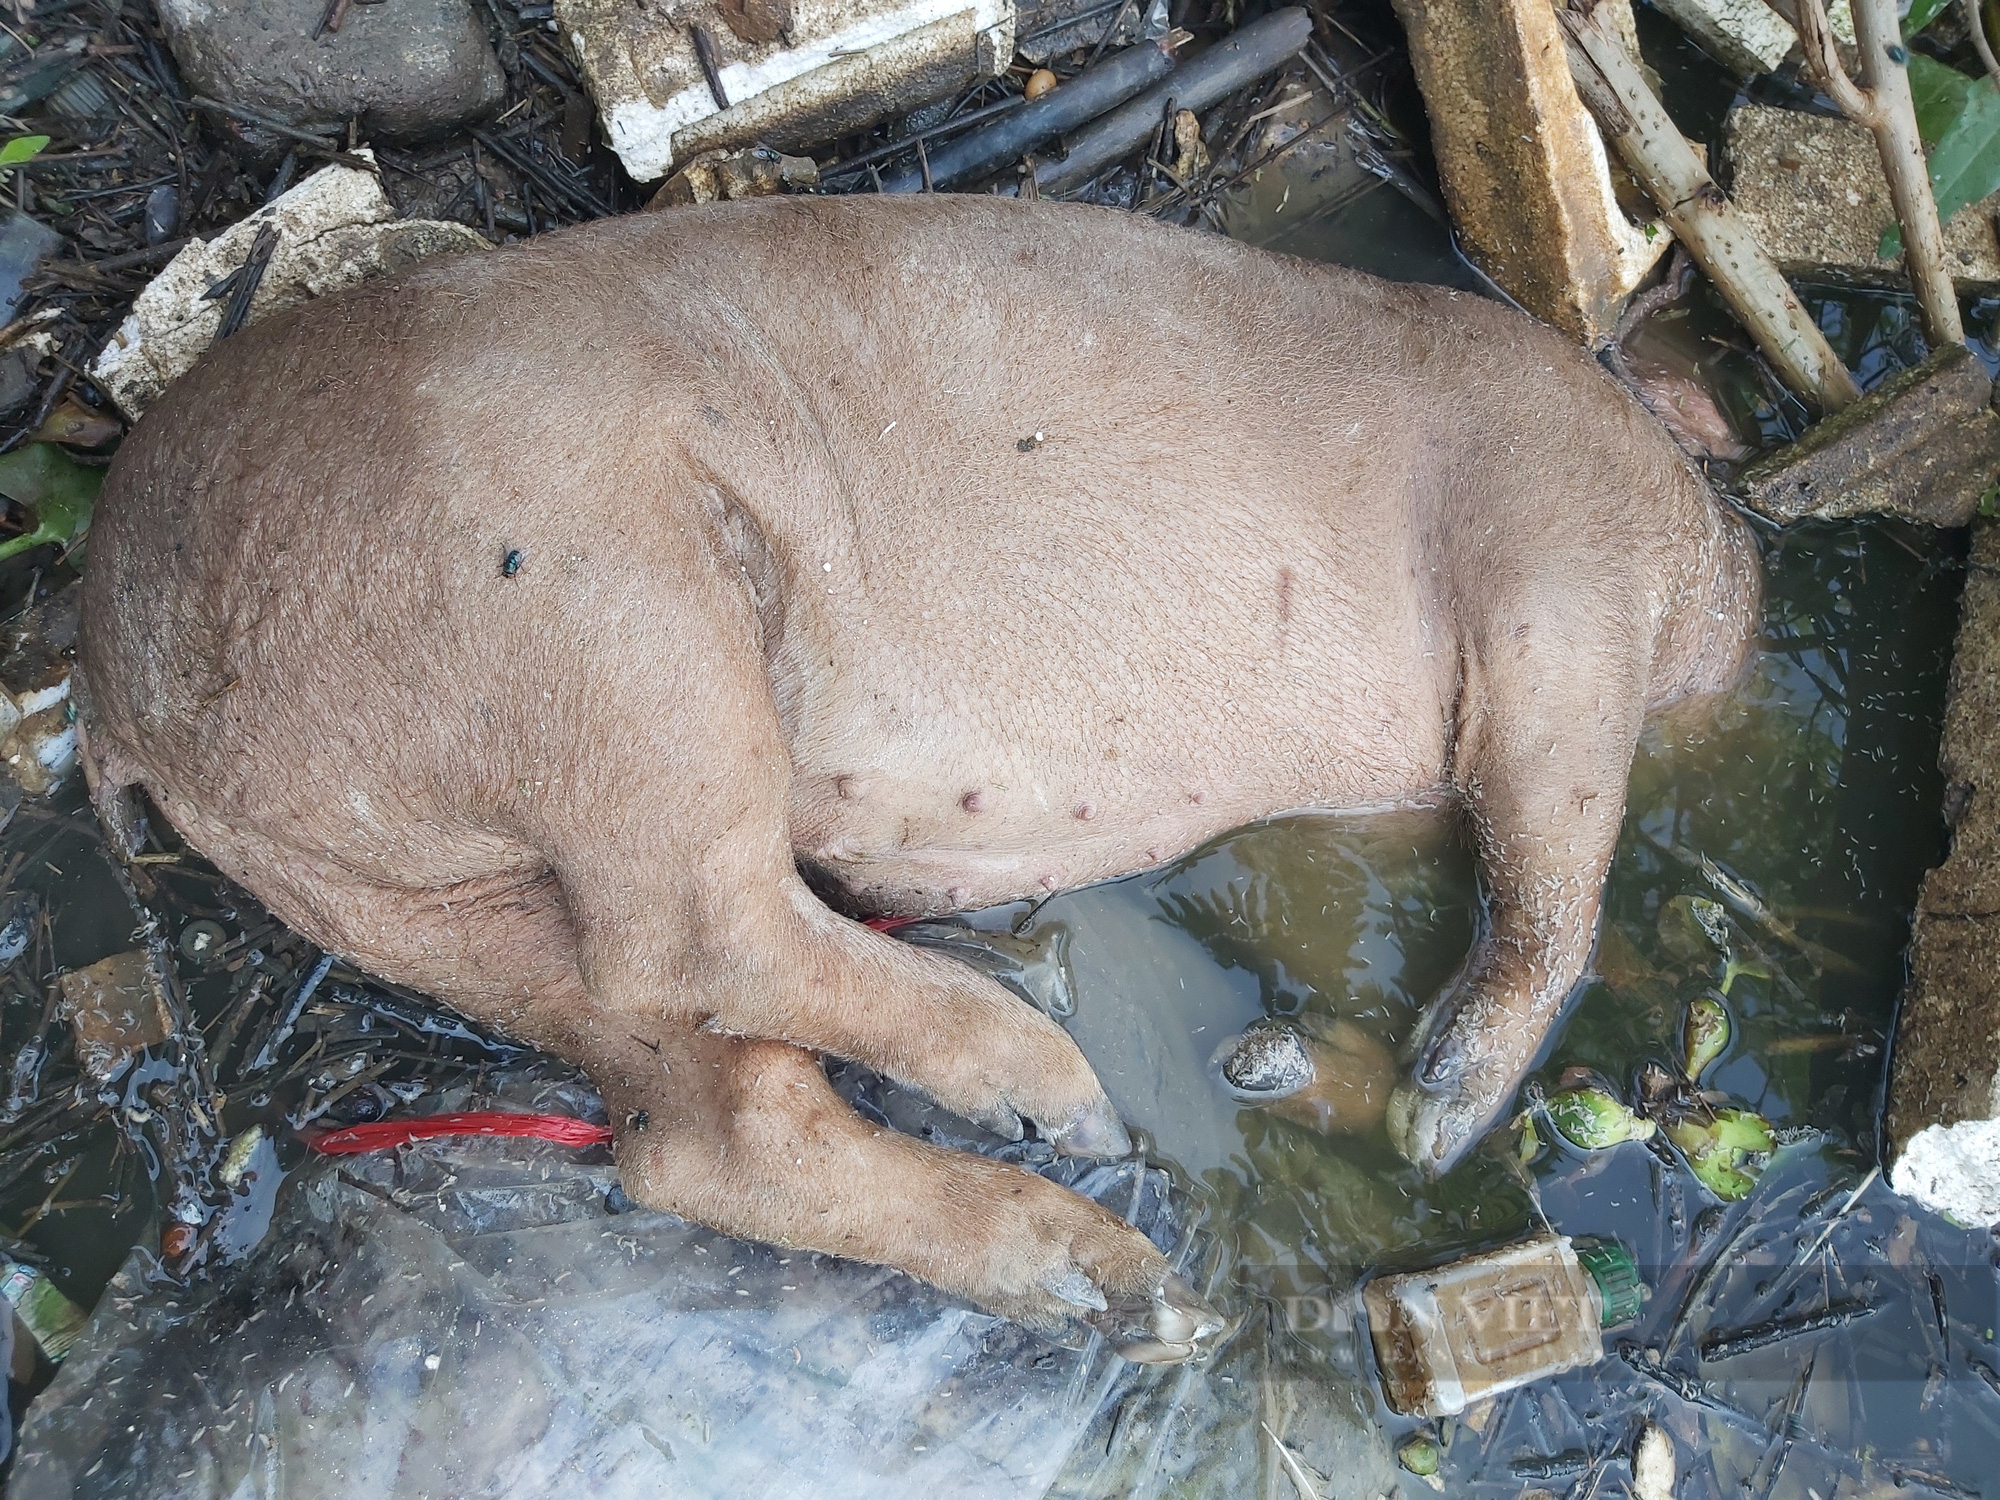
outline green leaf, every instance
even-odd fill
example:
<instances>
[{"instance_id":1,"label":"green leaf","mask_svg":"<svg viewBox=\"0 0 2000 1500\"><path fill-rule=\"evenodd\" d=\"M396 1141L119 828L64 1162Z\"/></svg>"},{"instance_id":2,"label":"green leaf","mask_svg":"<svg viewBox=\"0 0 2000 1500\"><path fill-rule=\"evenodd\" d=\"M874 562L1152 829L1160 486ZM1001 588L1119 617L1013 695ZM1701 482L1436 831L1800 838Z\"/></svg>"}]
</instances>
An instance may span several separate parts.
<instances>
[{"instance_id":1,"label":"green leaf","mask_svg":"<svg viewBox=\"0 0 2000 1500\"><path fill-rule=\"evenodd\" d=\"M0 560L49 542L67 546L87 530L104 471L74 462L54 444L34 443L0 457L0 494L33 511L37 523L34 529L0 544Z\"/></svg>"},{"instance_id":2,"label":"green leaf","mask_svg":"<svg viewBox=\"0 0 2000 1500\"><path fill-rule=\"evenodd\" d=\"M1909 12L1902 22L1902 29L1904 37L1913 37L1927 26L1949 7L1951 0L1914 0Z\"/></svg>"},{"instance_id":3,"label":"green leaf","mask_svg":"<svg viewBox=\"0 0 2000 1500\"><path fill-rule=\"evenodd\" d=\"M2000 92L1989 77L1975 78L1918 52L1910 57L1908 71L1920 133L1929 151L1928 173L1941 225L1948 222L1958 211L2000 189ZM1878 251L1887 259L1902 253L1901 227L1892 224L1883 236Z\"/></svg>"},{"instance_id":4,"label":"green leaf","mask_svg":"<svg viewBox=\"0 0 2000 1500\"><path fill-rule=\"evenodd\" d=\"M0 146L0 167L17 165L31 160L50 144L50 137L42 134L13 137Z\"/></svg>"}]
</instances>

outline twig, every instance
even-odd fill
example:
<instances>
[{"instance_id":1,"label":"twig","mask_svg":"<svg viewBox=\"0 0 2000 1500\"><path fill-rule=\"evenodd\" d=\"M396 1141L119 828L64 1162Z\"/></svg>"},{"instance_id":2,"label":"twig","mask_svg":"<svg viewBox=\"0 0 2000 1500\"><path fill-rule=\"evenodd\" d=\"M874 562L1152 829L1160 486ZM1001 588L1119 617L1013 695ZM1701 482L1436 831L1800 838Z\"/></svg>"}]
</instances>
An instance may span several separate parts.
<instances>
[{"instance_id":1,"label":"twig","mask_svg":"<svg viewBox=\"0 0 2000 1500\"><path fill-rule=\"evenodd\" d=\"M731 107L721 76L721 62L714 40L703 26L696 24L690 27L698 62L718 111L726 111Z\"/></svg>"},{"instance_id":2,"label":"twig","mask_svg":"<svg viewBox=\"0 0 2000 1500\"><path fill-rule=\"evenodd\" d=\"M215 335L215 342L219 343L241 329L247 320L252 301L278 243L279 231L274 223L267 222L260 226L246 259L230 279L229 299Z\"/></svg>"},{"instance_id":3,"label":"twig","mask_svg":"<svg viewBox=\"0 0 2000 1500\"><path fill-rule=\"evenodd\" d=\"M1965 23L1976 51L1989 77L2000 88L2000 60L1996 60L1984 25L1981 0L1961 0Z\"/></svg>"},{"instance_id":4,"label":"twig","mask_svg":"<svg viewBox=\"0 0 2000 1500\"><path fill-rule=\"evenodd\" d=\"M1925 328L1933 344L1965 343L1955 290L1946 267L1942 233L1914 109L1907 69L1909 54L1902 37L1894 0L1852 0L1861 71L1859 84L1848 75L1837 51L1822 0L1796 0L1797 28L1806 67L1815 82L1848 118L1872 133L1904 240L1905 263L1922 310ZM1978 0L1967 0L1984 61L1991 59L1977 15Z\"/></svg>"},{"instance_id":5,"label":"twig","mask_svg":"<svg viewBox=\"0 0 2000 1500\"><path fill-rule=\"evenodd\" d=\"M1790 1319L1780 1319L1754 1325L1729 1333L1711 1335L1702 1341L1700 1353L1704 1362L1715 1362L1764 1348L1804 1335L1844 1325L1870 1315L1878 1310L1876 1304L1853 1301L1832 1304L1820 1312Z\"/></svg>"},{"instance_id":6,"label":"twig","mask_svg":"<svg viewBox=\"0 0 2000 1500\"><path fill-rule=\"evenodd\" d=\"M1570 39L1569 60L1580 98L1661 211L1664 218L1792 388L1830 411L1850 405L1860 390L1796 296L1668 116L1621 40L1588 0L1573 0L1557 13Z\"/></svg>"}]
</instances>

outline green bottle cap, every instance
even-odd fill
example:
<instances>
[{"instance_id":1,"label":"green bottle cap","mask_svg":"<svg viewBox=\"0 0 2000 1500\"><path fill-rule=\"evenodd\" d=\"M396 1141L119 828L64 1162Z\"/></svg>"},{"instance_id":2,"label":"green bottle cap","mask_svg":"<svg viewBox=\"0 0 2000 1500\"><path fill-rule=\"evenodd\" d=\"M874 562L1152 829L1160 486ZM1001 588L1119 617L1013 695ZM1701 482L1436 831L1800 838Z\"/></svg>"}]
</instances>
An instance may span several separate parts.
<instances>
[{"instance_id":1,"label":"green bottle cap","mask_svg":"<svg viewBox=\"0 0 2000 1500\"><path fill-rule=\"evenodd\" d=\"M1599 1294L1601 1327L1611 1328L1629 1321L1639 1315L1646 1291L1631 1253L1618 1241L1595 1241L1575 1244L1574 1249L1579 1261L1590 1274Z\"/></svg>"}]
</instances>

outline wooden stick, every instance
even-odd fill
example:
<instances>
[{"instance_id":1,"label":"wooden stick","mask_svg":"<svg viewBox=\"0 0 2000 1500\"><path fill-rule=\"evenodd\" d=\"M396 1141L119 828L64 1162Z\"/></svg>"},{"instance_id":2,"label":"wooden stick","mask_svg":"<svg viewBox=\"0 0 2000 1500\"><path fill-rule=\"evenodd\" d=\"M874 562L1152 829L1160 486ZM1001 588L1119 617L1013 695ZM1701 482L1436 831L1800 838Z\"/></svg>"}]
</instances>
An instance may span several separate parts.
<instances>
[{"instance_id":1,"label":"wooden stick","mask_svg":"<svg viewBox=\"0 0 2000 1500\"><path fill-rule=\"evenodd\" d=\"M1586 0L1573 0L1556 12L1568 34L1571 70L1581 98L1606 136L1659 207L1670 228L1712 281L1789 386L1831 413L1859 399L1859 389L1793 291L1667 115L1619 37Z\"/></svg>"},{"instance_id":2,"label":"wooden stick","mask_svg":"<svg viewBox=\"0 0 2000 1500\"><path fill-rule=\"evenodd\" d=\"M1798 31L1806 68L1816 83L1848 118L1868 129L1874 137L1903 238L1905 263L1933 345L1965 342L1954 286L1947 270L1942 233L1915 114L1907 72L1908 56L1893 0L1852 0L1862 77L1858 84L1848 75L1835 46L1822 0L1796 0Z\"/></svg>"}]
</instances>

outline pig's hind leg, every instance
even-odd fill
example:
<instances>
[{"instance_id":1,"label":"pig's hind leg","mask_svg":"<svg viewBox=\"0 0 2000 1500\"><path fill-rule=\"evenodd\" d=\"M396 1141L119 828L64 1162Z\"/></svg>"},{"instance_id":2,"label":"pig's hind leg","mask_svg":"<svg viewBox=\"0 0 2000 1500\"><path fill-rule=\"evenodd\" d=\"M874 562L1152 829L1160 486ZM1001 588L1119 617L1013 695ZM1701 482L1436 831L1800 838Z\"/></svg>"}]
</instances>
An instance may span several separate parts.
<instances>
[{"instance_id":1,"label":"pig's hind leg","mask_svg":"<svg viewBox=\"0 0 2000 1500\"><path fill-rule=\"evenodd\" d=\"M1586 968L1599 921L1604 887L1622 821L1626 784L1645 710L1651 639L1637 624L1622 628L1615 611L1570 610L1558 621L1505 622L1464 650L1449 779L1474 833L1485 908L1482 932L1464 965L1433 1003L1419 1032L1412 1082L1399 1087L1388 1112L1392 1137L1405 1157L1431 1172L1443 1172L1472 1146L1505 1109Z\"/></svg>"},{"instance_id":2,"label":"pig's hind leg","mask_svg":"<svg viewBox=\"0 0 2000 1500\"><path fill-rule=\"evenodd\" d=\"M445 1000L473 1018L581 1065L605 1097L623 1186L632 1198L740 1237L895 1267L994 1312L1051 1334L1088 1325L1133 1359L1184 1359L1220 1322L1146 1237L1095 1204L1014 1165L939 1148L863 1121L831 1088L815 1056L789 1044L724 1036L660 1017L609 1013L591 999L578 970L574 934L562 894L552 877L501 879L436 890L394 890L293 859L271 859L268 847L215 851L254 879L274 911L319 942L379 976Z\"/></svg>"}]
</instances>

